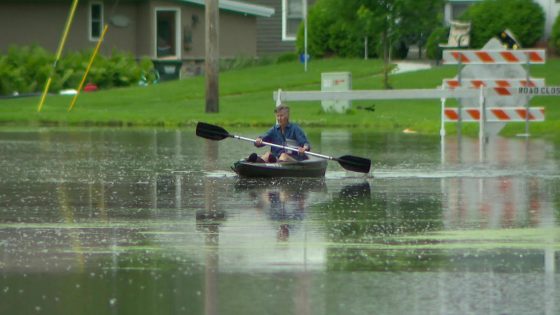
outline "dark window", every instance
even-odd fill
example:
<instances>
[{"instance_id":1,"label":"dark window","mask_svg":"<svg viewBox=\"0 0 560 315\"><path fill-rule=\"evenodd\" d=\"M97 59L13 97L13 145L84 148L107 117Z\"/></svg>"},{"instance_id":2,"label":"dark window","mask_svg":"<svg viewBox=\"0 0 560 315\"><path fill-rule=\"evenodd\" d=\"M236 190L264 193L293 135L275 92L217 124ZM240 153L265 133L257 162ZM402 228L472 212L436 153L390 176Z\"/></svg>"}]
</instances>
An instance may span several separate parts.
<instances>
[{"instance_id":1,"label":"dark window","mask_svg":"<svg viewBox=\"0 0 560 315\"><path fill-rule=\"evenodd\" d=\"M176 11L157 11L157 28L156 32L157 36L157 57L176 56Z\"/></svg>"},{"instance_id":2,"label":"dark window","mask_svg":"<svg viewBox=\"0 0 560 315\"><path fill-rule=\"evenodd\" d=\"M90 37L92 40L96 40L101 36L103 20L103 5L100 3L91 3L90 6Z\"/></svg>"}]
</instances>

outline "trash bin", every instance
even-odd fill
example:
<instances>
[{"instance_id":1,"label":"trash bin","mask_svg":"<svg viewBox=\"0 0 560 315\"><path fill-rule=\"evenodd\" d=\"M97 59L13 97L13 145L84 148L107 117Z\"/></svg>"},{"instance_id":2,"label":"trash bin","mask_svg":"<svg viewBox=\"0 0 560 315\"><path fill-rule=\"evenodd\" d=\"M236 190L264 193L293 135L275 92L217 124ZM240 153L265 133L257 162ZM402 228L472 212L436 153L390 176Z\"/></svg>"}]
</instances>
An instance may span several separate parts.
<instances>
[{"instance_id":1,"label":"trash bin","mask_svg":"<svg viewBox=\"0 0 560 315\"><path fill-rule=\"evenodd\" d=\"M321 91L347 91L351 90L351 72L332 72L328 73L321 73ZM351 101L343 100L344 101L338 100L330 100L326 101L322 101L322 107L325 112L334 112L343 113L347 111L351 106Z\"/></svg>"},{"instance_id":2,"label":"trash bin","mask_svg":"<svg viewBox=\"0 0 560 315\"><path fill-rule=\"evenodd\" d=\"M156 59L151 61L153 61L154 67L158 73L160 81L176 80L180 78L181 69L182 65L182 60L172 60Z\"/></svg>"}]
</instances>

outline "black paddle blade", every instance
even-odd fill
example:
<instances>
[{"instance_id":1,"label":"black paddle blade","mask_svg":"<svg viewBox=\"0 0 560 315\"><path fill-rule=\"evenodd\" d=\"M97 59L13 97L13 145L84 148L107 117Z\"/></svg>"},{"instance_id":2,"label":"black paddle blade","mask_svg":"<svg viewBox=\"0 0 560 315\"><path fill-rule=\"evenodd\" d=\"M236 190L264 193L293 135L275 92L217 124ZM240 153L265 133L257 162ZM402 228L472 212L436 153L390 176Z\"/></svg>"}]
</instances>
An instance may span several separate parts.
<instances>
[{"instance_id":1,"label":"black paddle blade","mask_svg":"<svg viewBox=\"0 0 560 315\"><path fill-rule=\"evenodd\" d=\"M197 125L196 130L196 134L197 136L212 140L222 140L228 137L230 137L229 133L224 129L221 127L202 122L198 122Z\"/></svg>"},{"instance_id":2,"label":"black paddle blade","mask_svg":"<svg viewBox=\"0 0 560 315\"><path fill-rule=\"evenodd\" d=\"M346 169L351 171L365 173L369 173L371 165L371 160L365 158L347 155L346 155L336 159L342 167Z\"/></svg>"}]
</instances>

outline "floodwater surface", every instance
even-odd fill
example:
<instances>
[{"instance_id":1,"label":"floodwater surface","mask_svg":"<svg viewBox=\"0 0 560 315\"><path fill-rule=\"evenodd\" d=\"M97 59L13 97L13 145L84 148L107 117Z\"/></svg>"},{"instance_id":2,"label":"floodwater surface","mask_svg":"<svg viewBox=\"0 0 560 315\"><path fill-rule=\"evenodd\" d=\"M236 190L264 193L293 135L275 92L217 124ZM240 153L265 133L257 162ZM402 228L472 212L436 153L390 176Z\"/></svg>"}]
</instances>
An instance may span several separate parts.
<instances>
[{"instance_id":1,"label":"floodwater surface","mask_svg":"<svg viewBox=\"0 0 560 315\"><path fill-rule=\"evenodd\" d=\"M559 240L560 188L559 158L553 143L534 138L492 138L482 147L477 139L448 137L441 143L439 138L411 134L379 134L364 132L307 130L315 152L337 157L347 154L370 158L373 163L370 175L347 172L337 162L331 161L324 179L241 180L230 169L232 162L253 152L265 152L242 140L211 141L196 137L193 130L123 129L63 129L59 128L13 129L0 129L0 314L560 314ZM245 129L234 133L254 138L261 130Z\"/></svg>"}]
</instances>

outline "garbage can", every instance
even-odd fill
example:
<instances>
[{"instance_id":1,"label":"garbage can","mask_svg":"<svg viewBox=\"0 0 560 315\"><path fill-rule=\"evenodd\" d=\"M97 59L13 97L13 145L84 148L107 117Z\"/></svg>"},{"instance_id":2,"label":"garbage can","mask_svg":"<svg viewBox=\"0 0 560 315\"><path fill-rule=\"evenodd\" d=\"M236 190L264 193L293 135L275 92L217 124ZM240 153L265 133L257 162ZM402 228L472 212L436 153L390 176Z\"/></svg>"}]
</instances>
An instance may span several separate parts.
<instances>
[{"instance_id":1,"label":"garbage can","mask_svg":"<svg viewBox=\"0 0 560 315\"><path fill-rule=\"evenodd\" d=\"M156 59L152 60L154 65L155 70L158 72L160 81L176 80L180 78L181 69L182 65L182 60L174 60Z\"/></svg>"},{"instance_id":2,"label":"garbage can","mask_svg":"<svg viewBox=\"0 0 560 315\"><path fill-rule=\"evenodd\" d=\"M331 72L327 73L321 73L321 91L347 91L351 90L351 72ZM351 101L343 100L330 100L326 101L322 101L322 107L325 112L334 112L343 113L350 109L351 105Z\"/></svg>"}]
</instances>

